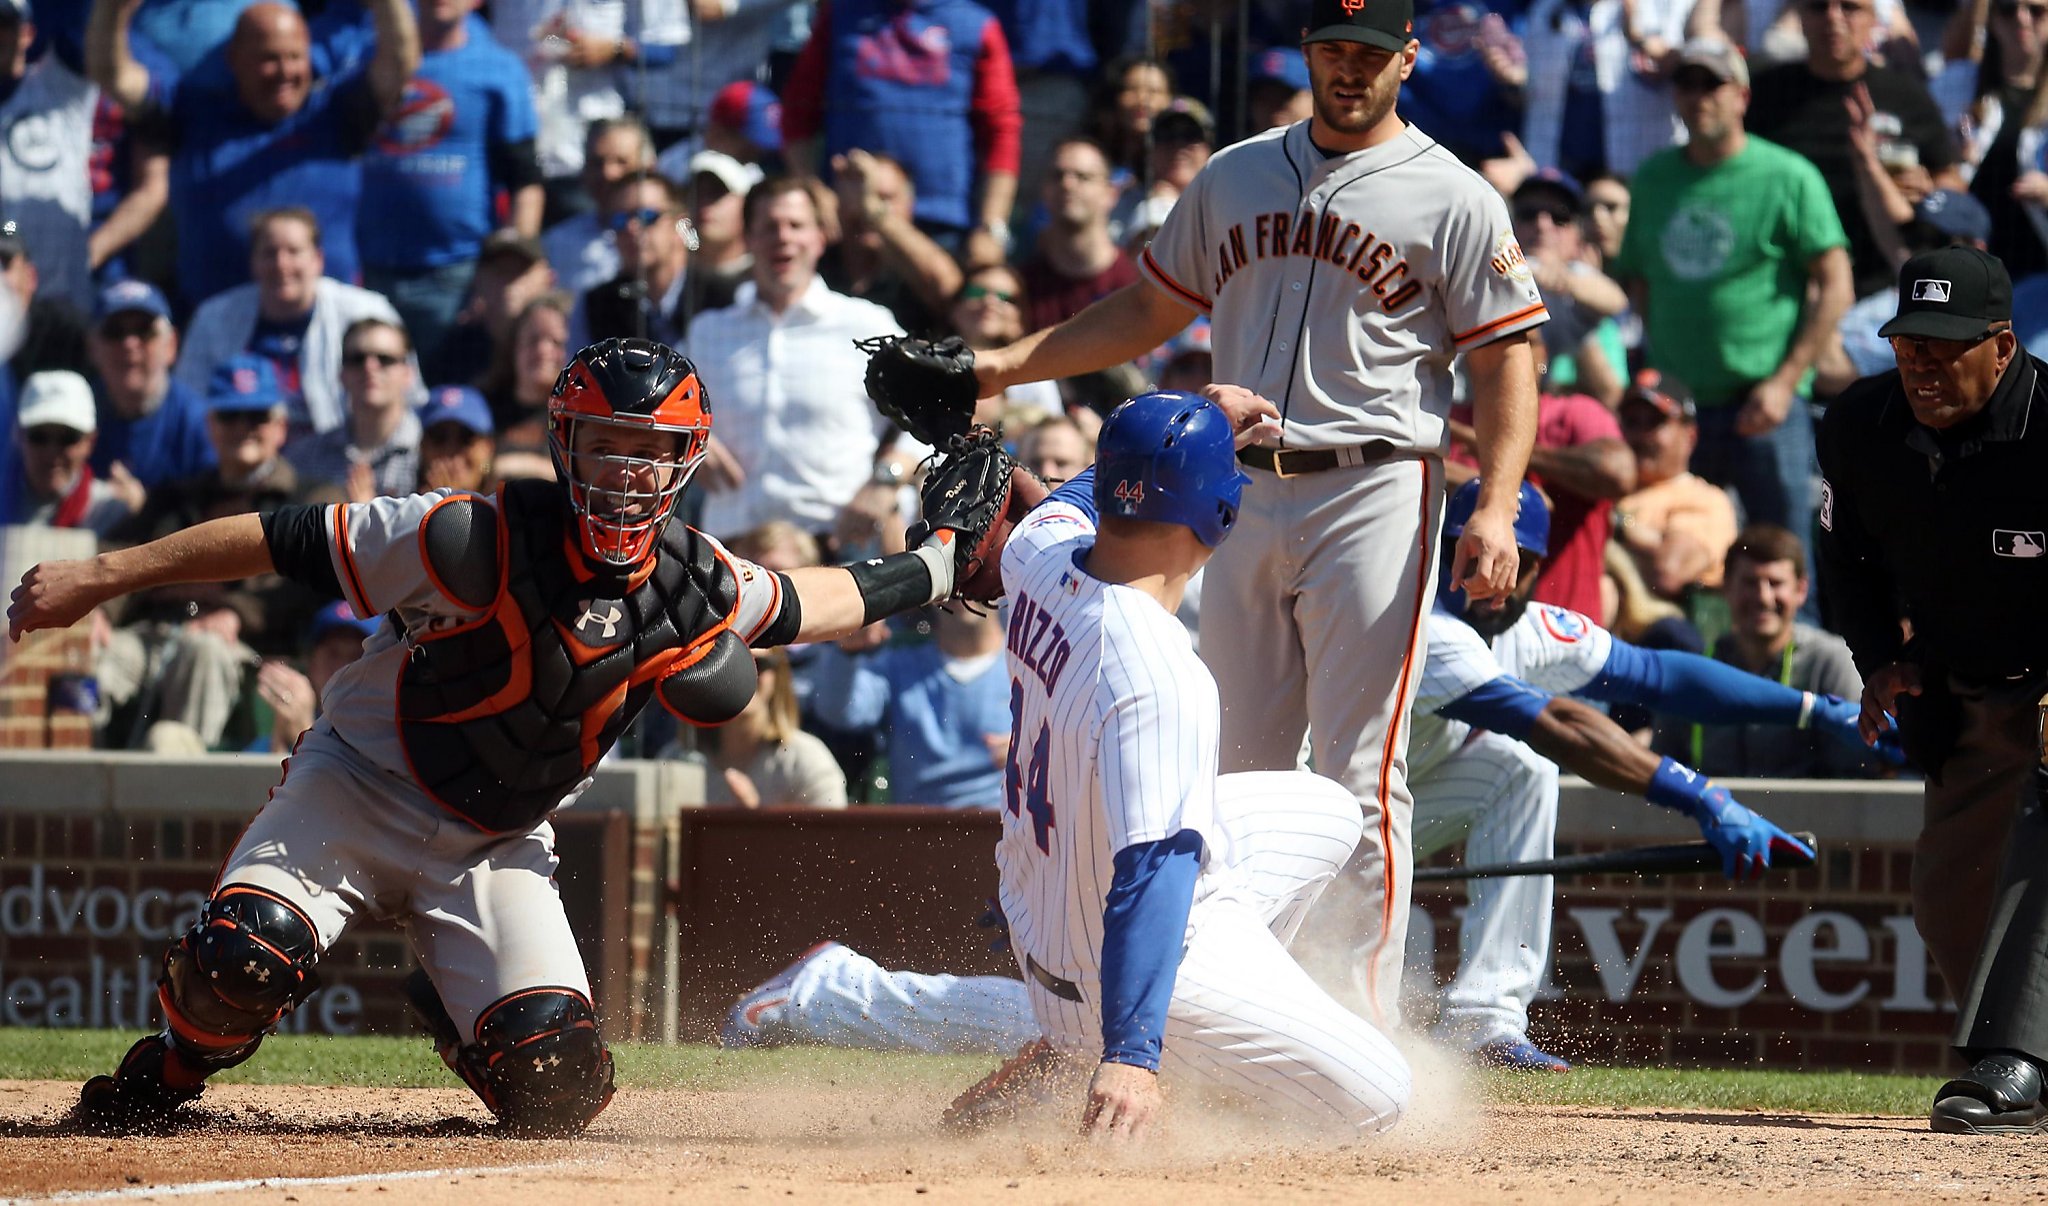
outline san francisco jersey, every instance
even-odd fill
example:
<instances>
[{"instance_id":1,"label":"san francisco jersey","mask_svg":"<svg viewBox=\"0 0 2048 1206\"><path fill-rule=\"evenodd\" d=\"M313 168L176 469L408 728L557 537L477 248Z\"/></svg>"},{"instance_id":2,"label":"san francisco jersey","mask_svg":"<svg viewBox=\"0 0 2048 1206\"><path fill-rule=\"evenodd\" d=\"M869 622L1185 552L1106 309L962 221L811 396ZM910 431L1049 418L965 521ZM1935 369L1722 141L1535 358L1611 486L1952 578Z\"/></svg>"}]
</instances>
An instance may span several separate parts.
<instances>
[{"instance_id":1,"label":"san francisco jersey","mask_svg":"<svg viewBox=\"0 0 2048 1206\"><path fill-rule=\"evenodd\" d=\"M1245 140L1217 153L1195 177L1138 263L1150 283L1213 319L1214 379L1247 387L1279 404L1289 447L1342 446L1382 438L1402 449L1441 452L1445 447L1455 354L1546 321L1548 316L1514 235L1505 202L1486 181L1412 125L1385 143L1355 153L1327 156L1312 143L1306 121Z\"/></svg>"},{"instance_id":2,"label":"san francisco jersey","mask_svg":"<svg viewBox=\"0 0 2048 1206\"><path fill-rule=\"evenodd\" d=\"M1190 830L1200 834L1205 846L1195 897L1199 903L1228 881L1226 840L1216 818L1220 712L1216 686L1179 621L1145 593L1090 577L1079 564L1095 540L1095 523L1081 508L1056 498L1036 508L1008 539L1001 568L1011 607L1006 637L1013 725L1006 777L1002 836L997 849L1001 900L1020 967L1031 977L1028 961L1081 989L1082 1003L1033 994L1060 1016L1040 1019L1053 1034L1084 1035L1100 1033L1099 974L1104 906L1118 850Z\"/></svg>"},{"instance_id":3,"label":"san francisco jersey","mask_svg":"<svg viewBox=\"0 0 2048 1206\"><path fill-rule=\"evenodd\" d=\"M360 615L389 617L365 641L363 656L332 676L323 693L320 722L379 767L411 782L415 777L394 718L401 714L397 690L416 635L422 636L470 623L485 613L458 604L436 580L423 555L422 527L434 506L456 492L444 489L423 494L379 497L363 503L332 505L322 509L330 556L351 608ZM781 613L782 591L775 575L726 551L719 543L699 533L731 570L738 584L739 603L730 628L749 643ZM603 625L621 623L621 615L594 609L582 619L596 636ZM563 798L561 807L571 803L589 786L587 778Z\"/></svg>"},{"instance_id":4,"label":"san francisco jersey","mask_svg":"<svg viewBox=\"0 0 2048 1206\"><path fill-rule=\"evenodd\" d=\"M1439 710L1501 676L1512 676L1555 695L1568 695L1590 684L1603 670L1614 645L1611 633L1579 613L1558 607L1531 602L1516 623L1489 643L1465 621L1436 608L1428 617L1426 662L1413 713L1408 757L1412 778L1419 779L1436 769L1462 746L1472 731L1468 724L1437 714Z\"/></svg>"}]
</instances>

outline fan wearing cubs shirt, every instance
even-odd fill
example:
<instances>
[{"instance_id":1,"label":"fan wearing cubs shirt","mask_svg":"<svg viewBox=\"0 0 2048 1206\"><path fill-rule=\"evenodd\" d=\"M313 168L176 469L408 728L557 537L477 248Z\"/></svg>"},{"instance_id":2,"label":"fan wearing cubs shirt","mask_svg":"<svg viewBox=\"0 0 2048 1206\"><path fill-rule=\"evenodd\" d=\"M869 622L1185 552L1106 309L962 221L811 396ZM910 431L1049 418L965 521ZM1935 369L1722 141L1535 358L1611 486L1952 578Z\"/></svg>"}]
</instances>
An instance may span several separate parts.
<instances>
[{"instance_id":1,"label":"fan wearing cubs shirt","mask_svg":"<svg viewBox=\"0 0 2048 1206\"><path fill-rule=\"evenodd\" d=\"M1237 525L1244 477L1233 456L1236 434L1258 430L1272 405L1238 388L1200 396L1159 391L1126 401L1103 424L1095 466L1060 487L1011 531L1000 560L1010 611L1007 638L1012 724L998 861L1000 902L1032 1015L1044 1038L956 1101L952 1116L965 1122L1060 1062L1096 1060L1081 1118L1085 1130L1122 1137L1143 1134L1162 1107L1161 1084L1230 1095L1257 1109L1349 1135L1381 1131L1396 1123L1409 1095L1409 1067L1385 1035L1318 988L1285 949L1313 903L1348 860L1362 827L1349 792L1332 780L1294 770L1219 776L1219 718L1215 685L1174 613L1187 583Z\"/></svg>"},{"instance_id":2,"label":"fan wearing cubs shirt","mask_svg":"<svg viewBox=\"0 0 2048 1206\"><path fill-rule=\"evenodd\" d=\"M1705 723L1771 723L1815 729L1858 750L1866 748L1857 730L1860 703L1796 690L1698 655L1630 646L1576 611L1528 602L1548 540L1549 512L1543 496L1525 482L1515 529L1520 558L1518 585L1505 600L1474 601L1445 577L1428 620L1428 645L1409 752L1416 803L1414 843L1419 858L1463 840L1467 860L1486 865L1550 858L1557 820L1559 766L1602 786L1638 795L1691 817L1719 853L1729 879L1759 875L1777 851L1811 851L1701 774L1641 747L1606 715L1569 696L1670 710ZM1470 880L1470 903L1460 927L1460 971L1444 993L1437 1034L1492 1065L1527 1070L1569 1071L1569 1065L1528 1042L1527 1013L1551 947L1552 881L1547 875ZM1459 488L1446 507L1445 540L1452 540L1468 521L1481 487L1476 481ZM1898 762L1897 745L1887 740L1879 752Z\"/></svg>"},{"instance_id":3,"label":"fan wearing cubs shirt","mask_svg":"<svg viewBox=\"0 0 2048 1206\"><path fill-rule=\"evenodd\" d=\"M1283 422L1276 439L1238 453L1249 472L1237 538L1220 549L1205 573L1201 647L1221 693L1223 770L1292 768L1308 731L1314 767L1347 786L1359 802L1366 831L1353 865L1365 899L1332 919L1359 955L1354 977L1375 1021L1395 1021L1411 874L1405 721L1420 674L1424 618L1433 586L1454 364L1475 400L1476 455L1486 487L1453 555L1455 581L1477 598L1499 597L1514 584L1514 489L1530 457L1536 414L1536 371L1527 332L1548 318L1498 193L1423 130L1402 122L1394 103L1417 58L1411 0L1315 0L1302 41L1312 87L1313 117L1224 148L1195 176L1139 262L1142 279L1057 326L975 356L975 376L985 397L1024 381L1067 377L1130 359L1160 345L1200 314L1212 318L1214 378L1274 400Z\"/></svg>"},{"instance_id":4,"label":"fan wearing cubs shirt","mask_svg":"<svg viewBox=\"0 0 2048 1206\"><path fill-rule=\"evenodd\" d=\"M156 994L168 1027L135 1043L114 1073L87 1082L76 1113L83 1125L112 1130L159 1127L216 1072L248 1060L271 1027L317 988L320 957L356 919L370 915L404 922L428 981L414 991L444 1061L513 1133L575 1134L610 1101L613 1072L582 963L552 878L556 862L549 814L579 797L600 760L650 701L697 725L725 723L747 706L757 681L749 648L846 636L874 620L951 594L958 548L982 542L973 528L945 530L905 552L850 567L767 572L671 518L710 438L711 406L693 364L671 348L642 340L611 340L584 349L560 376L549 402L549 439L558 481L510 481L493 497L446 491L221 518L91 560L40 564L26 572L8 610L9 636L70 625L110 598L158 584L244 578L273 571L346 600L357 615L383 617L359 659L327 682L318 721L296 745L283 778L226 861L196 926L167 950Z\"/></svg>"}]
</instances>

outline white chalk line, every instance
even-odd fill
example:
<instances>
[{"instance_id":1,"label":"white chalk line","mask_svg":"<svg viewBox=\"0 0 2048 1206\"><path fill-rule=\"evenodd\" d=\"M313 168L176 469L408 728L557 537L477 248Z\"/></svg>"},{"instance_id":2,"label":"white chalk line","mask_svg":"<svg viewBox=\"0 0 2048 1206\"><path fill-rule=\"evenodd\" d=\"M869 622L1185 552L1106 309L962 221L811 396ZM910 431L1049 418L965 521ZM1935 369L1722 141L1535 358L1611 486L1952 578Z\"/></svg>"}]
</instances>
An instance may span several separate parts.
<instances>
[{"instance_id":1,"label":"white chalk line","mask_svg":"<svg viewBox=\"0 0 2048 1206\"><path fill-rule=\"evenodd\" d=\"M451 1177L474 1177L560 1170L584 1163L578 1160L535 1164L411 1170L317 1177L272 1177L128 1187L101 1191L69 1190L38 1196L0 1198L0 1206L27 1206L31 1203L64 1203L221 1194L263 1188L283 1189L340 1186Z\"/></svg>"}]
</instances>

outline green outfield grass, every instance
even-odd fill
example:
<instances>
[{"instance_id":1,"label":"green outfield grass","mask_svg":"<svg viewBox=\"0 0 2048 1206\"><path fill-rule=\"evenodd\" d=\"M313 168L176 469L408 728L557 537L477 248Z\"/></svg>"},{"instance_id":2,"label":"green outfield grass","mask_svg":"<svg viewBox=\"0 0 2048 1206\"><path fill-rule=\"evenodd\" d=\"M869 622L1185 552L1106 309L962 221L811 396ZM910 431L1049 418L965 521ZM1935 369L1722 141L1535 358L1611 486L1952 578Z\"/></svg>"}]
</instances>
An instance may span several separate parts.
<instances>
[{"instance_id":1,"label":"green outfield grass","mask_svg":"<svg viewBox=\"0 0 2048 1206\"><path fill-rule=\"evenodd\" d=\"M1475 1078L1481 1092L1498 1103L1812 1113L1923 1115L1940 1080L1932 1077L1739 1070L1681 1070L1581 1067L1569 1075L1534 1077L1492 1072ZM791 1082L963 1086L993 1065L989 1057L898 1056L820 1049L730 1052L711 1047L614 1044L620 1084L630 1088L729 1089ZM337 1038L278 1035L268 1040L258 1058L217 1078L220 1083L451 1087L456 1083L422 1038ZM0 1028L0 1078L80 1080L113 1067L135 1036L127 1032Z\"/></svg>"}]
</instances>

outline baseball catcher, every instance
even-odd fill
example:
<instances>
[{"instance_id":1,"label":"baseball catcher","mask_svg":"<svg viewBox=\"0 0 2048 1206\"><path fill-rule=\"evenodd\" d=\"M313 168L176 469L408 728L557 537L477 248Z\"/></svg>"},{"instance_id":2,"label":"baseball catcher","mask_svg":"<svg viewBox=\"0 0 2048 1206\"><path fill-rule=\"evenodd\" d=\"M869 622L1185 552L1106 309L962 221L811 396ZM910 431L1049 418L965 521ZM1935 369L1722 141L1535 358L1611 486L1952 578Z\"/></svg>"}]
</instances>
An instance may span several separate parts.
<instances>
[{"instance_id":1,"label":"baseball catcher","mask_svg":"<svg viewBox=\"0 0 2048 1206\"><path fill-rule=\"evenodd\" d=\"M71 625L104 602L141 587L279 573L345 598L359 615L384 617L361 658L328 683L321 717L295 748L284 778L228 857L198 924L166 951L157 992L168 1027L135 1043L115 1071L87 1082L77 1110L83 1122L108 1129L151 1128L201 1093L207 1076L251 1058L268 1030L317 988L320 957L361 915L403 920L431 984L424 1003L442 1058L510 1131L573 1135L600 1113L613 1094L612 1062L552 875L557 863L548 815L574 800L635 716L652 701L695 725L723 724L746 706L757 680L748 649L842 637L882 617L951 596L959 569L979 566L988 529L1008 502L963 489L904 552L850 566L770 572L670 518L706 450L713 415L693 362L663 344L613 339L584 349L560 375L549 402L549 440L559 482L510 481L493 498L450 491L223 518L88 561L43 563L26 572L8 610L9 635Z\"/></svg>"}]
</instances>

